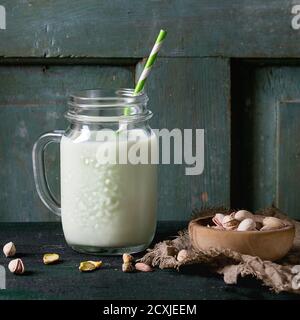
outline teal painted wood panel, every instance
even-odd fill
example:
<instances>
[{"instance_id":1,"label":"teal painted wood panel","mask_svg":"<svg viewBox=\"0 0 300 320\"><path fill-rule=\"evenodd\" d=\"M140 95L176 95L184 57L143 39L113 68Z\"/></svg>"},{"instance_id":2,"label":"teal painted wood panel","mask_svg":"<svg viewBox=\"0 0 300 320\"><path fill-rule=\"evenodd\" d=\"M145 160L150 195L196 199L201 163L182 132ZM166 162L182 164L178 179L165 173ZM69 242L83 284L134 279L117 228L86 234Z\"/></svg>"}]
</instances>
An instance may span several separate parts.
<instances>
[{"instance_id":1,"label":"teal painted wood panel","mask_svg":"<svg viewBox=\"0 0 300 320\"><path fill-rule=\"evenodd\" d=\"M299 37L300 30L292 30L291 23L293 16L291 12L292 6L296 4L294 0L271 0L267 1L255 0L200 0L147 1L133 0L128 1L118 0L85 0L60 1L56 0L49 1L43 0L28 1L20 0L2 0L1 4L6 7L7 15L7 30L0 30L0 56L11 57L56 57L69 56L92 57L142 57L146 56L160 28L166 28L169 32L166 44L161 51L161 55L176 57L203 57L210 56L233 57L298 57L300 48Z\"/></svg>"},{"instance_id":2,"label":"teal painted wood panel","mask_svg":"<svg viewBox=\"0 0 300 320\"><path fill-rule=\"evenodd\" d=\"M229 176L230 156L229 151L230 139L229 116L229 89L228 81L230 74L228 59L158 59L155 71L147 84L147 90L150 98L149 107L156 113L150 125L154 128L194 128L205 129L205 167L203 175L191 177L184 174L184 165L161 165L159 171L159 220L185 220L190 217L192 209L196 207L229 204ZM47 131L66 128L66 122L63 117L66 107L66 96L74 90L99 86L106 87L132 86L134 81L133 66L118 67L90 65L51 65L1 65L0 70L0 114L4 124L0 126L1 143L0 148L0 180L4 182L0 188L0 221L51 221L56 219L41 203L35 191L31 165L31 149L38 136ZM53 144L46 153L46 163L49 181L59 199L59 156L57 147ZM139 74L142 63L137 68ZM215 95L216 87L219 94ZM14 190L19 190L16 196Z\"/></svg>"},{"instance_id":3,"label":"teal painted wood panel","mask_svg":"<svg viewBox=\"0 0 300 320\"><path fill-rule=\"evenodd\" d=\"M276 205L281 208L284 212L288 212L290 216L300 219L300 201L299 197L300 183L300 107L300 98L298 102L282 102L279 106L277 123L278 127L277 131L278 141L277 186Z\"/></svg>"},{"instance_id":4,"label":"teal painted wood panel","mask_svg":"<svg viewBox=\"0 0 300 320\"><path fill-rule=\"evenodd\" d=\"M159 172L159 211L161 220L186 220L190 218L192 209L206 206L229 205L230 199L230 94L230 67L228 59L212 58L201 59L197 58L159 58L151 75L147 81L146 90L149 96L149 108L155 113L150 125L158 129L166 128L171 130L175 128L186 129L205 129L205 167L202 176L185 176L185 165L160 165ZM137 69L137 78L141 71L143 64L141 63Z\"/></svg>"},{"instance_id":5,"label":"teal painted wood panel","mask_svg":"<svg viewBox=\"0 0 300 320\"><path fill-rule=\"evenodd\" d=\"M0 116L1 120L0 131L0 221L48 221L57 220L54 215L45 208L39 199L35 190L32 170L31 151L34 143L42 133L56 129L65 129L67 125L63 115L66 110L66 99L70 92L80 89L100 87L132 87L134 82L134 66L104 66L68 65L64 66L50 65L12 65L8 66L0 65ZM59 190L58 150L54 146L48 151L46 156L49 180L57 194Z\"/></svg>"},{"instance_id":6,"label":"teal painted wood panel","mask_svg":"<svg viewBox=\"0 0 300 320\"><path fill-rule=\"evenodd\" d=\"M231 199L232 205L239 208L244 207L254 210L271 205L276 205L292 217L300 219L300 213L298 209L300 205L299 196L297 200L298 189L297 178L299 170L297 160L298 140L300 121L298 109L287 102L300 99L300 67L296 65L245 64L237 64L233 69L232 112L233 117L232 124L232 136L233 140L232 157L232 195Z\"/></svg>"},{"instance_id":7,"label":"teal painted wood panel","mask_svg":"<svg viewBox=\"0 0 300 320\"><path fill-rule=\"evenodd\" d=\"M223 5L218 1L189 1L184 3L180 1L145 1L142 6L137 0L125 2L117 0L108 2L91 0L66 2L58 1L3 1L7 11L7 30L0 30L0 53L0 113L6 121L0 129L0 137L9 136L0 147L0 160L4 164L0 176L8 187L2 187L4 192L0 196L0 204L3 208L0 217L3 221L48 221L54 219L39 201L34 190L31 167L31 149L35 140L43 132L66 126L61 114L65 111L65 99L68 94L78 88L124 86L133 86L134 64L141 58L147 56L159 29L163 27L170 31L166 43L160 53L160 57L174 57L160 59L147 84L151 104L156 115L151 124L160 128L205 128L205 167L203 175L194 177L184 176L184 166L160 166L159 220L184 220L190 217L191 209L201 206L229 205L230 163L230 71L229 60L224 58L201 58L197 56L223 56L228 48L237 48L231 44L226 46L222 15L217 15L216 30L211 29L212 16L219 5ZM48 176L56 194L59 194L58 181L57 150L53 145L47 153ZM235 17L242 8L233 2L226 9ZM20 181L21 194L14 200L13 192ZM22 206L30 210L29 216L21 211ZM16 128L28 137L16 136ZM25 166L22 170L19 161ZM33 193L35 198L30 198Z\"/></svg>"}]
</instances>

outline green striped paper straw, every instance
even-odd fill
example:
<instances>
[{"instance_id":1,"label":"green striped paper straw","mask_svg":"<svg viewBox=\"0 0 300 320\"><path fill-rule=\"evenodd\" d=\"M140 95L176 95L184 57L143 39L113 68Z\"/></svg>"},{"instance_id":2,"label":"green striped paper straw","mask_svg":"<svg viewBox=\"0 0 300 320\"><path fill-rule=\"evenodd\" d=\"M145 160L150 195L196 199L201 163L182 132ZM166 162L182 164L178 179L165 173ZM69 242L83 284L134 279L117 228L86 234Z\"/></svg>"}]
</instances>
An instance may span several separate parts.
<instances>
[{"instance_id":1,"label":"green striped paper straw","mask_svg":"<svg viewBox=\"0 0 300 320\"><path fill-rule=\"evenodd\" d=\"M165 30L160 30L159 34L153 47L149 57L148 58L146 64L140 77L136 85L134 92L136 94L142 91L144 87L147 78L155 61L159 51L162 45L167 33Z\"/></svg>"},{"instance_id":2,"label":"green striped paper straw","mask_svg":"<svg viewBox=\"0 0 300 320\"><path fill-rule=\"evenodd\" d=\"M159 51L162 45L167 33L165 30L160 30L159 34L153 47L149 57L148 58L146 64L140 77L136 85L134 92L134 94L136 94L142 91L144 87L147 78L155 61ZM126 107L124 111L124 115L127 116L130 114L130 108Z\"/></svg>"}]
</instances>

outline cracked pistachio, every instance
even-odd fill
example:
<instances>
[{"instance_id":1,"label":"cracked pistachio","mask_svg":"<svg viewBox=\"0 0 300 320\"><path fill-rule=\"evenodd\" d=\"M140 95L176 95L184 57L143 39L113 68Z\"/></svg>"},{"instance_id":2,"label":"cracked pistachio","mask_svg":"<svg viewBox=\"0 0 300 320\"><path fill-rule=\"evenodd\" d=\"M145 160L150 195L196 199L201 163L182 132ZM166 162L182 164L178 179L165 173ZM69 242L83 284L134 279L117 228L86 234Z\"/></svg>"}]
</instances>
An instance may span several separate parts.
<instances>
[{"instance_id":1,"label":"cracked pistachio","mask_svg":"<svg viewBox=\"0 0 300 320\"><path fill-rule=\"evenodd\" d=\"M3 252L6 257L13 257L16 253L16 248L13 242L8 242L10 243L5 244L3 248Z\"/></svg>"},{"instance_id":2,"label":"cracked pistachio","mask_svg":"<svg viewBox=\"0 0 300 320\"><path fill-rule=\"evenodd\" d=\"M11 272L15 274L23 274L25 270L24 265L21 259L18 258L18 259L11 260L8 266L8 267L10 271Z\"/></svg>"},{"instance_id":3,"label":"cracked pistachio","mask_svg":"<svg viewBox=\"0 0 300 320\"><path fill-rule=\"evenodd\" d=\"M123 262L124 264L128 263L132 263L134 261L134 257L131 255L127 253L124 253L122 259L123 257Z\"/></svg>"},{"instance_id":4,"label":"cracked pistachio","mask_svg":"<svg viewBox=\"0 0 300 320\"><path fill-rule=\"evenodd\" d=\"M125 262L127 263L123 263L122 266L122 271L126 273L132 272L135 271L135 266L130 262Z\"/></svg>"}]
</instances>

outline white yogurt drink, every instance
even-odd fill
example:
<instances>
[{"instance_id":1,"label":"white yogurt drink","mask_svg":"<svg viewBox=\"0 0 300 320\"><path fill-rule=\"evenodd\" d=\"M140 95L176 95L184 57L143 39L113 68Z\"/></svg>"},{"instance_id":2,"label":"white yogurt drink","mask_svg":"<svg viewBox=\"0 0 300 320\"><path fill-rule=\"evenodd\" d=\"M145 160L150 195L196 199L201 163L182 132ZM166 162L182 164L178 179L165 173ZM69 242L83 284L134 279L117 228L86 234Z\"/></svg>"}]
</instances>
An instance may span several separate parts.
<instances>
[{"instance_id":1,"label":"white yogurt drink","mask_svg":"<svg viewBox=\"0 0 300 320\"><path fill-rule=\"evenodd\" d=\"M117 150L122 149L128 151L134 143L129 139L125 145L125 141L98 141L97 132L86 132L82 132L74 137L63 136L61 140L61 214L64 233L66 240L74 249L95 252L102 248L103 252L107 250L113 253L114 248L120 252L120 248L125 250L130 247L132 251L140 251L149 245L153 238L156 226L157 181L156 164L114 164L108 163L104 164L101 158L103 154L103 147L107 150ZM149 136L141 131L139 133L142 137L139 143L150 151L151 146L156 146L156 137L152 132Z\"/></svg>"}]
</instances>

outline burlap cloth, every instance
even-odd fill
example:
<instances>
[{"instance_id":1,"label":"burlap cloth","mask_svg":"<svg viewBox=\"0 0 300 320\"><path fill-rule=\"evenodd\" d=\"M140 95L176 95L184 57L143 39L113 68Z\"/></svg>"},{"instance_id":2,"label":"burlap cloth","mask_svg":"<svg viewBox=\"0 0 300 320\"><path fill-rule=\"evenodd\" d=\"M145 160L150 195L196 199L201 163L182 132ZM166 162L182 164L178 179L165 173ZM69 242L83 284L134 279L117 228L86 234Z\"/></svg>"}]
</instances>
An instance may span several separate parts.
<instances>
[{"instance_id":1,"label":"burlap cloth","mask_svg":"<svg viewBox=\"0 0 300 320\"><path fill-rule=\"evenodd\" d=\"M162 269L169 268L173 268L179 270L183 266L195 264L206 266L213 272L223 275L225 283L230 284L236 284L239 276L244 277L250 275L262 281L263 284L278 293L283 291L292 292L300 294L300 273L296 274L291 271L293 267L300 264L300 222L289 219L285 216L276 208L268 208L255 213L286 219L294 223L296 228L296 234L293 247L286 257L276 263L268 261L264 261L257 257L241 254L228 249L212 249L205 251L196 250L192 247L187 230L179 231L178 235L172 240L166 240L156 244L153 249L148 249L148 252L139 260L153 266L157 266ZM188 250L188 257L183 261L179 262L176 258L177 253L183 249ZM203 210L198 212L198 216L208 215L208 210ZM220 212L220 208L217 209L209 209L210 213L214 211Z\"/></svg>"}]
</instances>

